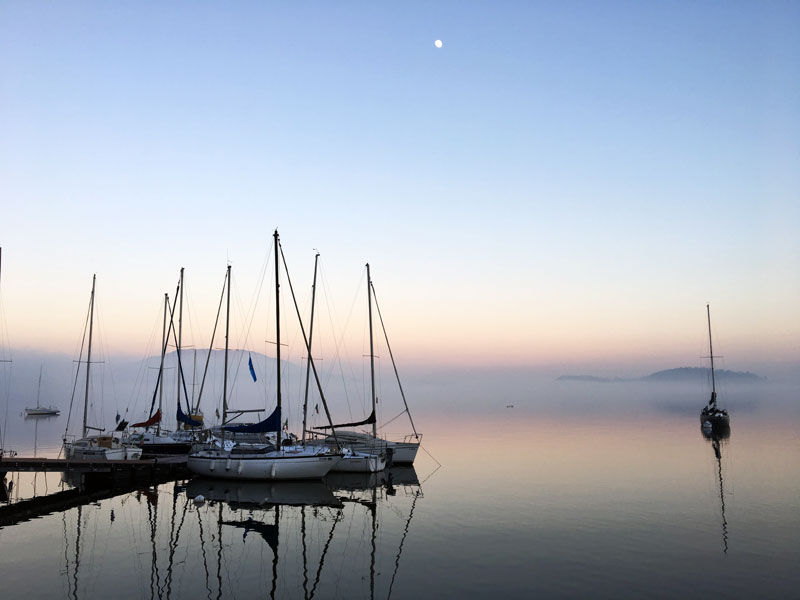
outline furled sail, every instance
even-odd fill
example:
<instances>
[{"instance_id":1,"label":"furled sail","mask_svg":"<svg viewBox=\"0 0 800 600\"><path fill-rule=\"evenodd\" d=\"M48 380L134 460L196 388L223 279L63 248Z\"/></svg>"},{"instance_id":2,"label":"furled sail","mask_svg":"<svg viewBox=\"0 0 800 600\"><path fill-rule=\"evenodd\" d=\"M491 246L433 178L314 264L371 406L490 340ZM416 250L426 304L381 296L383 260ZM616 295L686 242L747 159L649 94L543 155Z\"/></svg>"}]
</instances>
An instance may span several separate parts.
<instances>
[{"instance_id":1,"label":"furled sail","mask_svg":"<svg viewBox=\"0 0 800 600\"><path fill-rule=\"evenodd\" d=\"M203 423L200 421L195 420L185 414L182 410L179 403L177 406L177 418L178 422L183 423L192 427L202 427Z\"/></svg>"},{"instance_id":2,"label":"furled sail","mask_svg":"<svg viewBox=\"0 0 800 600\"><path fill-rule=\"evenodd\" d=\"M276 407L272 414L261 422L251 424L232 426L225 426L222 428L226 431L236 433L262 433L279 431L281 427L281 421L280 408Z\"/></svg>"},{"instance_id":3,"label":"furled sail","mask_svg":"<svg viewBox=\"0 0 800 600\"><path fill-rule=\"evenodd\" d=\"M160 422L162 417L161 409L158 409L150 418L142 422L136 423L130 426L132 427L149 427L154 425Z\"/></svg>"},{"instance_id":4,"label":"furled sail","mask_svg":"<svg viewBox=\"0 0 800 600\"><path fill-rule=\"evenodd\" d=\"M355 427L363 425L370 425L376 423L376 417L375 410L373 410L370 416L366 419L362 421L358 422L324 426L313 427L313 429L323 430L328 429L334 429L348 427Z\"/></svg>"}]
</instances>

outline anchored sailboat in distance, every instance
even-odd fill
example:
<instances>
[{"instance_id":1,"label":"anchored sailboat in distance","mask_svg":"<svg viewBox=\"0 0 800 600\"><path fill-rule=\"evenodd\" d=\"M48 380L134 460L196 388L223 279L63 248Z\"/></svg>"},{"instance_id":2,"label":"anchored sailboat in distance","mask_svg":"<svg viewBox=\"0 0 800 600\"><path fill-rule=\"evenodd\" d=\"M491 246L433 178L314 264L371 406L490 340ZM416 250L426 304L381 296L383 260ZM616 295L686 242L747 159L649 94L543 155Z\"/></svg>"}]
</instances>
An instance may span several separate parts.
<instances>
[{"instance_id":1,"label":"anchored sailboat in distance","mask_svg":"<svg viewBox=\"0 0 800 600\"><path fill-rule=\"evenodd\" d=\"M235 427L225 427L228 413L227 398L227 377L230 313L230 265L228 266L227 289L227 306L225 348L225 365L223 387L223 437L222 446L210 446L189 455L187 465L192 472L202 475L231 479L262 479L269 480L292 479L322 479L341 458L341 452L332 452L326 447L308 447L281 444L281 391L279 265L279 240L277 229L274 234L275 285L276 301L276 366L277 406L272 415L260 423ZM277 446L268 443L254 444L237 443L229 450L225 450L224 435L225 430L230 431L257 432L275 431ZM303 336L308 346L304 331Z\"/></svg>"},{"instance_id":2,"label":"anchored sailboat in distance","mask_svg":"<svg viewBox=\"0 0 800 600\"><path fill-rule=\"evenodd\" d=\"M37 392L37 401L35 407L27 407L25 410L25 416L56 416L60 414L60 409L51 406L49 407L42 407L40 404L40 397L42 373L42 367L40 364L40 369Z\"/></svg>"},{"instance_id":3,"label":"anchored sailboat in distance","mask_svg":"<svg viewBox=\"0 0 800 600\"><path fill-rule=\"evenodd\" d=\"M701 410L700 417L700 421L705 427L712 428L724 428L729 427L729 416L727 411L719 407L717 403L717 397L715 383L715 378L714 361L710 319L710 307L707 303L707 311L709 338L712 390L711 396L707 405Z\"/></svg>"}]
</instances>

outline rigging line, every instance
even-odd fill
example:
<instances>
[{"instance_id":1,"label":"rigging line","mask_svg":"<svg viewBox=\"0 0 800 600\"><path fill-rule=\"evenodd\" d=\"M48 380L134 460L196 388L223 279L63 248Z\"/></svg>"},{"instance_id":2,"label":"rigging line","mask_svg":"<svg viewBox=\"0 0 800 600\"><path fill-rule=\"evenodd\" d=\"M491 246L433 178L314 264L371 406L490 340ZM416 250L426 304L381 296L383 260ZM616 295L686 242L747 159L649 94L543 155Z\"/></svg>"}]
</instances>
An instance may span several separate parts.
<instances>
[{"instance_id":1,"label":"rigging line","mask_svg":"<svg viewBox=\"0 0 800 600\"><path fill-rule=\"evenodd\" d=\"M373 297L375 299L375 303L381 325L394 370L400 391L410 422L416 438L418 439L419 436L414 425L414 423L409 411L408 406L401 382L400 381L399 375L389 341L388 336L378 302L377 296L374 287L374 285L370 284Z\"/></svg>"},{"instance_id":2,"label":"rigging line","mask_svg":"<svg viewBox=\"0 0 800 600\"><path fill-rule=\"evenodd\" d=\"M422 448L434 461L438 464L437 468L432 471L419 485L420 485L420 487L428 481L442 466L431 454L427 452L427 451L424 447Z\"/></svg>"},{"instance_id":3,"label":"rigging line","mask_svg":"<svg viewBox=\"0 0 800 600\"><path fill-rule=\"evenodd\" d=\"M210 360L214 345L215 336L224 299L228 273L226 268L226 273L223 282L218 309L212 333L210 346L207 355L199 392L198 395L195 410L199 408L209 366Z\"/></svg>"},{"instance_id":4,"label":"rigging line","mask_svg":"<svg viewBox=\"0 0 800 600\"><path fill-rule=\"evenodd\" d=\"M128 408L132 405L134 411L138 410L138 399L141 398L146 380L148 370L147 363L152 357L152 351L154 344L156 332L161 320L161 313L163 309L163 304L159 300L159 305L158 318L154 324L145 347L144 357L140 360L130 397L128 403ZM126 408L126 415L129 409Z\"/></svg>"},{"instance_id":5,"label":"rigging line","mask_svg":"<svg viewBox=\"0 0 800 600\"><path fill-rule=\"evenodd\" d=\"M338 317L335 307L331 307L330 298L328 291L326 272L322 272L323 284L323 289L325 292L326 303L329 309L329 321L331 321L331 328L334 334L334 342L336 361L339 367L339 372L341 379L349 415L352 421L352 411L350 407L350 395L348 391L341 355L341 349L344 344L345 336L345 332L349 329L352 318L355 312L355 308L361 293L361 285L365 277L365 271L362 269L360 281L356 287L345 324L342 328L340 336L336 341L336 327L331 318L332 315ZM351 381L357 381L352 361L348 363ZM363 407L363 398L362 400L362 409Z\"/></svg>"},{"instance_id":6,"label":"rigging line","mask_svg":"<svg viewBox=\"0 0 800 600\"><path fill-rule=\"evenodd\" d=\"M75 379L72 392L64 435L62 441L66 440L70 420L80 372L80 366L87 333L90 315L90 307L87 311L83 334L76 369ZM60 457L61 453L63 450L63 444L58 456Z\"/></svg>"},{"instance_id":7,"label":"rigging line","mask_svg":"<svg viewBox=\"0 0 800 600\"><path fill-rule=\"evenodd\" d=\"M296 298L291 281L284 253L281 246L279 244L280 252L291 294L293 300L306 349L309 357L309 362L312 368L319 393L331 428L333 423L327 402L325 398L314 361L310 351L308 351L309 345L308 338L305 331ZM340 445L335 431L332 427L332 433L337 449ZM277 253L275 259L278 260ZM277 238L277 230L276 232L276 240Z\"/></svg>"}]
</instances>

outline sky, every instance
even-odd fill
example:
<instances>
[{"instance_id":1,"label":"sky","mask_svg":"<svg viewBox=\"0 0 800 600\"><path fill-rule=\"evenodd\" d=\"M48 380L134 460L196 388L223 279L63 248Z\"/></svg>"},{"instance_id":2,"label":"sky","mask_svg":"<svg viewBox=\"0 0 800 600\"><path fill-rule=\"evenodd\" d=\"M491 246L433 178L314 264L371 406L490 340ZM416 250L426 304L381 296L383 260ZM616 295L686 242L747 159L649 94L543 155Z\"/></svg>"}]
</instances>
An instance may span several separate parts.
<instances>
[{"instance_id":1,"label":"sky","mask_svg":"<svg viewBox=\"0 0 800 600\"><path fill-rule=\"evenodd\" d=\"M396 357L411 368L521 368L560 364L589 372L611 369L623 376L661 368L702 365L707 352L706 303L711 303L716 349L726 356L726 368L743 369L800 365L800 5L795 2L179 2L20 2L0 1L0 282L4 343L14 350L75 354L81 340L93 273L108 352L140 357L151 351L165 291L173 294L180 267L184 267L193 320L188 343L208 345L226 264L232 264L240 332L255 300L268 322L270 272L259 287L277 227L292 275L307 308L315 249L319 249L331 304L343 326L364 289L364 263L369 263ZM235 344L264 352L268 325L259 326Z\"/></svg>"}]
</instances>

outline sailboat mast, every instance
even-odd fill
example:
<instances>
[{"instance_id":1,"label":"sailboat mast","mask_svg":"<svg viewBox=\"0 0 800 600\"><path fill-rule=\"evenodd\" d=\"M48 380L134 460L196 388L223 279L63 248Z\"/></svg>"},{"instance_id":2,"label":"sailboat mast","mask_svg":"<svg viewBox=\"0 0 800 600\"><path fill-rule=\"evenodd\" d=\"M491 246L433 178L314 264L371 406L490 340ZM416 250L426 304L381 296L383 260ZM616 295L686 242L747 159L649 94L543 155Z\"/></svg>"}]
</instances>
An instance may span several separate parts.
<instances>
[{"instance_id":1,"label":"sailboat mast","mask_svg":"<svg viewBox=\"0 0 800 600\"><path fill-rule=\"evenodd\" d=\"M223 415L222 424L224 425L227 420L227 391L228 369L229 334L230 307L231 267L229 264L227 270L227 295L226 318L225 343L224 364L223 397Z\"/></svg>"},{"instance_id":2,"label":"sailboat mast","mask_svg":"<svg viewBox=\"0 0 800 600\"><path fill-rule=\"evenodd\" d=\"M164 309L162 329L162 351L159 372L159 413L162 409L163 399L163 373L165 356L167 339L167 314L169 306L168 294L164 293ZM160 435L160 419L156 426L157 435Z\"/></svg>"},{"instance_id":3,"label":"sailboat mast","mask_svg":"<svg viewBox=\"0 0 800 600\"><path fill-rule=\"evenodd\" d=\"M40 406L40 396L41 382L43 365L40 365L40 371L38 380L37 395L37 400L36 407L39 408Z\"/></svg>"},{"instance_id":4,"label":"sailboat mast","mask_svg":"<svg viewBox=\"0 0 800 600\"><path fill-rule=\"evenodd\" d=\"M371 280L369 262L366 264L367 274L368 315L369 323L370 355L371 389L371 397L373 414L375 414L377 401L375 391L374 356L373 333L372 305ZM377 438L377 429L376 425L377 419L374 419L372 425L372 431L373 438Z\"/></svg>"},{"instance_id":5,"label":"sailboat mast","mask_svg":"<svg viewBox=\"0 0 800 600\"><path fill-rule=\"evenodd\" d=\"M711 403L716 405L715 375L714 364L713 348L712 343L711 328L710 317L710 306L711 305L707 304L707 311L708 327L709 337L710 359L711 365L712 387L712 392Z\"/></svg>"},{"instance_id":6,"label":"sailboat mast","mask_svg":"<svg viewBox=\"0 0 800 600\"><path fill-rule=\"evenodd\" d=\"M177 394L177 404L180 405L180 404L182 369L180 359L180 354L182 343L182 317L183 295L184 271L183 266L180 270L180 286L179 307L178 330L176 354L178 361L178 367L177 371L178 375Z\"/></svg>"},{"instance_id":7,"label":"sailboat mast","mask_svg":"<svg viewBox=\"0 0 800 600\"><path fill-rule=\"evenodd\" d=\"M317 272L319 253L317 252L315 256L315 260L314 273L312 287L311 313L310 322L308 344L308 356L305 389L305 393L303 413L303 425L302 440L305 445L306 438L308 397L311 366L311 347L313 335L314 313L316 286Z\"/></svg>"},{"instance_id":8,"label":"sailboat mast","mask_svg":"<svg viewBox=\"0 0 800 600\"><path fill-rule=\"evenodd\" d=\"M282 420L281 407L281 377L280 334L280 325L279 266L279 238L277 228L274 232L275 277L276 311L276 363L277 375L276 379L277 387L277 405L278 413ZM279 450L281 447L281 433L282 423L279 423L276 440Z\"/></svg>"},{"instance_id":9,"label":"sailboat mast","mask_svg":"<svg viewBox=\"0 0 800 600\"><path fill-rule=\"evenodd\" d=\"M93 322L93 316L96 278L96 274L93 274L93 281L90 302L90 317L89 336L87 354L86 379L85 388L85 396L83 420L82 434L82 438L86 438L87 428L87 422L88 402L90 379L91 350L92 348Z\"/></svg>"}]
</instances>

